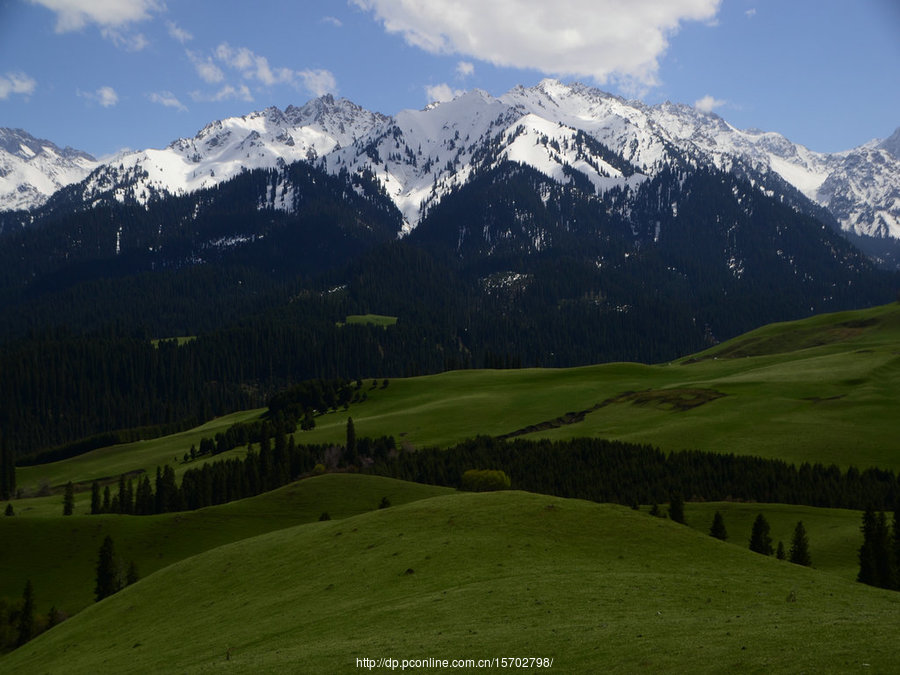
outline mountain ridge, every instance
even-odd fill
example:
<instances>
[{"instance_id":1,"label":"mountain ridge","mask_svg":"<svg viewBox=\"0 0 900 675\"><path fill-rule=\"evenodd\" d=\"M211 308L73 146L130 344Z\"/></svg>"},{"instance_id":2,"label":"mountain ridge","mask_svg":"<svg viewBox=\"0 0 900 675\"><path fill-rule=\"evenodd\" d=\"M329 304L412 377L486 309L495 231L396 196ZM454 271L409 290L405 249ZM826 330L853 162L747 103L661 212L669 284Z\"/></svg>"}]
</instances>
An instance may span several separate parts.
<instances>
[{"instance_id":1,"label":"mountain ridge","mask_svg":"<svg viewBox=\"0 0 900 675\"><path fill-rule=\"evenodd\" d=\"M750 172L755 182L785 182L814 203L829 210L843 231L878 239L900 239L900 129L888 138L838 153L817 153L774 132L737 129L717 114L670 102L653 105L627 100L591 87L546 79L532 87L517 86L497 98L481 90L467 91L450 101L432 104L421 110L404 110L391 117L366 110L349 100L328 95L282 110L275 107L209 123L192 138L176 139L165 148L127 152L106 163L83 167L91 173L76 181L68 173L66 179L81 184L82 200L89 205L104 195L140 203L213 186L246 170L281 167L298 160L318 163L328 171L372 172L405 218L404 235L413 230L432 206L451 190L467 182L478 167L513 157L559 180L565 180L561 166L568 165L590 176L598 194L653 175L680 156L724 170ZM526 148L517 130L519 126L559 144L580 134L598 142L636 168L628 182L599 165L601 159L589 152ZM36 208L50 196L25 189L27 196L0 198L0 209ZM773 191L771 184L759 189Z\"/></svg>"}]
</instances>

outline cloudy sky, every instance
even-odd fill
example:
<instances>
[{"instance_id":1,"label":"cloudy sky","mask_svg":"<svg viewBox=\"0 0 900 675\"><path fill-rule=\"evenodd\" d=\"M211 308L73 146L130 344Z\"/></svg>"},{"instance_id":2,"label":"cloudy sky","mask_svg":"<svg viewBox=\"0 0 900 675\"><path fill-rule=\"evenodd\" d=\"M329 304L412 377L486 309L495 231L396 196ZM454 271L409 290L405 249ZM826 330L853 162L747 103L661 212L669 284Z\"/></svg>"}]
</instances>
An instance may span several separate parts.
<instances>
[{"instance_id":1,"label":"cloudy sky","mask_svg":"<svg viewBox=\"0 0 900 675\"><path fill-rule=\"evenodd\" d=\"M178 137L192 136L209 121L273 106L284 107L327 93L347 97L360 105L387 114L451 97L458 91L478 87L498 96L517 84L534 85L545 77L582 82L647 104L670 100L714 111L739 128L774 130L817 151L837 151L890 135L900 122L900 3L895 0L460 0L103 0L0 0L0 126L20 127L33 134L101 156L125 148L163 147Z\"/></svg>"}]
</instances>

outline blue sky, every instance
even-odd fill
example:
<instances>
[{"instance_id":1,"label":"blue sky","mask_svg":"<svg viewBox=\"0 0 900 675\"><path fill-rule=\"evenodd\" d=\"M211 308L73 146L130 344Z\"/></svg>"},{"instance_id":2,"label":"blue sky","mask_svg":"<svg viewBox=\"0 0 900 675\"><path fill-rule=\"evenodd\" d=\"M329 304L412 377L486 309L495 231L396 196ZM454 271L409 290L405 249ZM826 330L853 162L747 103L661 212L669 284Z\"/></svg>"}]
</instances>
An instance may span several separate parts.
<instances>
[{"instance_id":1,"label":"blue sky","mask_svg":"<svg viewBox=\"0 0 900 675\"><path fill-rule=\"evenodd\" d=\"M209 121L273 106L299 105L324 92L344 96L367 108L390 114L478 86L497 96L518 84L533 85L546 76L583 82L620 95L653 103L669 100L712 109L737 127L769 129L818 151L837 151L890 135L900 124L900 4L897 0L601 0L256 0L0 0L0 126L21 127L33 134L101 156L125 148L163 147L178 137L192 136Z\"/></svg>"}]
</instances>

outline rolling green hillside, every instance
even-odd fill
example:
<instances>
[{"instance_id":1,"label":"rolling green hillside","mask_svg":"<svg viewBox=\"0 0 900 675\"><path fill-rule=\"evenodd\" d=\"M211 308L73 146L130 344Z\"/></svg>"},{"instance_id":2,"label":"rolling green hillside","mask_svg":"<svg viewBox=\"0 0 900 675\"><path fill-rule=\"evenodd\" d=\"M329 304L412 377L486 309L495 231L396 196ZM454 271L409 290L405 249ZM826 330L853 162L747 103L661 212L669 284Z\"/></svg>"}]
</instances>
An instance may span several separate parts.
<instances>
[{"instance_id":1,"label":"rolling green hillside","mask_svg":"<svg viewBox=\"0 0 900 675\"><path fill-rule=\"evenodd\" d=\"M53 605L70 614L82 609L93 601L96 560L100 545L107 534L113 538L119 555L126 561L134 560L141 575L145 575L200 552L240 539L295 525L317 521L323 512L338 519L376 509L384 496L394 505L450 492L447 488L421 485L386 478L353 474L329 474L296 482L274 491L236 502L194 511L141 517L109 515L63 517L56 498L55 516L0 518L0 570L0 597L19 598L27 578L33 581L40 611L46 611Z\"/></svg>"},{"instance_id":2,"label":"rolling green hillside","mask_svg":"<svg viewBox=\"0 0 900 675\"><path fill-rule=\"evenodd\" d=\"M665 450L694 449L848 466L900 469L900 449L897 445L897 393L900 389L900 303L866 310L819 316L806 320L768 326L689 358L662 365L619 363L578 368L448 372L437 376L392 380L388 389L371 389L365 404L318 418L316 430L298 435L298 442L342 441L347 414L352 415L358 436L392 435L411 446L447 446L478 433L496 436L521 432L527 437L564 438L594 436L656 445Z\"/></svg>"},{"instance_id":3,"label":"rolling green hillside","mask_svg":"<svg viewBox=\"0 0 900 675\"><path fill-rule=\"evenodd\" d=\"M858 551L862 542L861 524L862 512L853 510L815 507L799 505L723 502L689 503L685 505L686 524L703 533L708 533L716 511L722 514L728 534L728 542L739 547L748 548L753 521L761 513L770 524L773 546L782 541L786 551L790 551L791 539L797 522L802 521L808 534L812 564L815 569L837 575L854 582L859 571Z\"/></svg>"},{"instance_id":4,"label":"rolling green hillside","mask_svg":"<svg viewBox=\"0 0 900 675\"><path fill-rule=\"evenodd\" d=\"M801 321L767 326L692 357L662 365L619 363L564 369L450 371L439 375L391 380L388 387L365 380L366 401L316 418L316 429L294 435L298 443L343 443L347 416L353 416L357 437L391 435L406 447L448 446L477 434L562 438L593 436L655 445L665 450L698 449L805 462L900 470L896 394L900 389L900 303L864 310L819 316ZM158 439L101 449L72 459L18 470L18 485L33 494L43 486L61 487L68 480L84 482L137 469L153 472L158 465L175 462L203 436L212 436L234 422L257 418L263 411L254 410L220 418L193 430ZM196 465L174 464L177 473Z\"/></svg>"},{"instance_id":5,"label":"rolling green hillside","mask_svg":"<svg viewBox=\"0 0 900 675\"><path fill-rule=\"evenodd\" d=\"M22 673L170 672L358 672L357 658L389 659L537 657L551 659L554 672L892 672L897 661L896 622L900 596L751 553L677 524L620 507L523 493L452 494L336 521L297 526L219 547L167 567L88 609L0 660L0 671Z\"/></svg>"}]
</instances>

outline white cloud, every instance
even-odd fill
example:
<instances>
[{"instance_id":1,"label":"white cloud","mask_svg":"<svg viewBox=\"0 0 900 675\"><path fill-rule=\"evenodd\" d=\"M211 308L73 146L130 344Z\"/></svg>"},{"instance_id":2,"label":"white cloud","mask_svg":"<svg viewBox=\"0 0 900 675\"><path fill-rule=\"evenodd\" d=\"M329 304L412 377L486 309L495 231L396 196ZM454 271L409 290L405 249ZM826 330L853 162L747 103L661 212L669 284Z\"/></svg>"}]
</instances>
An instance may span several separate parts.
<instances>
[{"instance_id":1,"label":"white cloud","mask_svg":"<svg viewBox=\"0 0 900 675\"><path fill-rule=\"evenodd\" d=\"M153 102L168 107L174 108L181 112L186 112L188 109L171 91L163 91L161 92L154 92L149 94L149 99Z\"/></svg>"},{"instance_id":2,"label":"white cloud","mask_svg":"<svg viewBox=\"0 0 900 675\"><path fill-rule=\"evenodd\" d=\"M96 24L104 38L109 40L118 47L133 51L140 51L150 43L144 34L131 32L128 28L132 24L150 19L153 13L164 9L164 5L158 0L28 0L33 4L38 4L54 12L57 18L55 29L57 33L61 33L80 30L91 24Z\"/></svg>"},{"instance_id":3,"label":"white cloud","mask_svg":"<svg viewBox=\"0 0 900 675\"><path fill-rule=\"evenodd\" d=\"M149 45L149 40L141 33L136 33L124 32L117 29L109 28L103 28L100 33L118 47L131 51L140 51Z\"/></svg>"},{"instance_id":4,"label":"white cloud","mask_svg":"<svg viewBox=\"0 0 900 675\"><path fill-rule=\"evenodd\" d=\"M234 99L252 102L253 98L249 88L245 85L241 85L237 88L231 85L226 85L214 94L208 94L198 91L191 92L191 97L198 102L219 102Z\"/></svg>"},{"instance_id":5,"label":"white cloud","mask_svg":"<svg viewBox=\"0 0 900 675\"><path fill-rule=\"evenodd\" d=\"M713 110L726 104L727 101L714 98L714 97L708 94L707 95L698 100L694 103L694 107L703 112L709 113L713 111Z\"/></svg>"},{"instance_id":6,"label":"white cloud","mask_svg":"<svg viewBox=\"0 0 900 675\"><path fill-rule=\"evenodd\" d=\"M211 84L215 84L224 80L224 74L220 68L216 65L210 57L203 58L198 54L186 49L186 54L191 61L198 75L206 82Z\"/></svg>"},{"instance_id":7,"label":"white cloud","mask_svg":"<svg viewBox=\"0 0 900 675\"><path fill-rule=\"evenodd\" d=\"M119 101L119 97L116 91L111 86L103 86L93 92L86 92L78 91L77 94L81 97L97 103L103 107L107 108L115 106Z\"/></svg>"},{"instance_id":8,"label":"white cloud","mask_svg":"<svg viewBox=\"0 0 900 675\"><path fill-rule=\"evenodd\" d=\"M342 21L336 17L330 16L324 16L321 21L324 23L326 23L338 28L342 27L343 25Z\"/></svg>"},{"instance_id":9,"label":"white cloud","mask_svg":"<svg viewBox=\"0 0 900 675\"><path fill-rule=\"evenodd\" d=\"M424 87L428 98L428 102L444 102L449 101L465 92L461 90L455 90L445 83Z\"/></svg>"},{"instance_id":10,"label":"white cloud","mask_svg":"<svg viewBox=\"0 0 900 675\"><path fill-rule=\"evenodd\" d=\"M151 14L164 8L162 3L155 0L29 0L33 4L38 4L56 13L57 18L56 31L60 33L83 29L89 22L104 27L120 27L130 23L142 21L150 18Z\"/></svg>"},{"instance_id":11,"label":"white cloud","mask_svg":"<svg viewBox=\"0 0 900 675\"><path fill-rule=\"evenodd\" d=\"M233 48L226 43L222 43L216 48L215 52L217 59L240 72L245 79L255 79L267 86L279 83L288 83L293 81L294 77L293 71L287 68L272 68L269 64L267 58L256 54L245 47Z\"/></svg>"},{"instance_id":12,"label":"white cloud","mask_svg":"<svg viewBox=\"0 0 900 675\"><path fill-rule=\"evenodd\" d=\"M193 35L189 32L181 28L172 21L167 21L166 23L169 35L174 39L183 44L187 43L193 39Z\"/></svg>"},{"instance_id":13,"label":"white cloud","mask_svg":"<svg viewBox=\"0 0 900 675\"><path fill-rule=\"evenodd\" d=\"M750 9L745 11L745 16L746 14L747 18L752 18L756 15L757 11L754 7Z\"/></svg>"},{"instance_id":14,"label":"white cloud","mask_svg":"<svg viewBox=\"0 0 900 675\"><path fill-rule=\"evenodd\" d=\"M33 93L37 84L35 80L21 72L13 73L8 73L4 76L0 75L0 100L5 100L12 94L19 94L27 97Z\"/></svg>"},{"instance_id":15,"label":"white cloud","mask_svg":"<svg viewBox=\"0 0 900 675\"><path fill-rule=\"evenodd\" d=\"M470 62L465 61L461 61L457 63L456 72L458 77L463 78L470 76L474 73L474 64Z\"/></svg>"},{"instance_id":16,"label":"white cloud","mask_svg":"<svg viewBox=\"0 0 900 675\"><path fill-rule=\"evenodd\" d=\"M299 71L297 74L305 89L317 97L330 93L336 93L337 89L337 84L334 76L330 71L319 69L317 70L309 70Z\"/></svg>"},{"instance_id":17,"label":"white cloud","mask_svg":"<svg viewBox=\"0 0 900 675\"><path fill-rule=\"evenodd\" d=\"M118 103L119 99L118 95L112 87L108 86L104 86L100 88L96 92L97 99L101 106L106 107L110 107L114 106Z\"/></svg>"},{"instance_id":18,"label":"white cloud","mask_svg":"<svg viewBox=\"0 0 900 675\"><path fill-rule=\"evenodd\" d=\"M215 62L210 58L203 60L195 54L188 53L198 72L205 81L212 83L223 81L224 74L216 62L239 73L245 80L257 82L265 86L288 84L300 90L304 90L318 96L336 92L337 84L333 73L324 69L307 69L298 71L284 67L273 67L266 58L245 47L233 47L227 43L222 43L214 50ZM249 101L252 97L246 84L237 89L229 86L222 89L219 94L225 97L234 97Z\"/></svg>"},{"instance_id":19,"label":"white cloud","mask_svg":"<svg viewBox=\"0 0 900 675\"><path fill-rule=\"evenodd\" d=\"M715 17L721 0L647 0L625 3L618 0L515 0L434 0L423 2L388 0L351 0L357 7L373 12L389 32L402 34L408 43L433 53L453 53L471 56L497 65L536 69L547 74L590 77L602 84L611 79L636 81L648 85L656 84L660 58L668 48L668 40L684 21L709 21Z\"/></svg>"}]
</instances>

